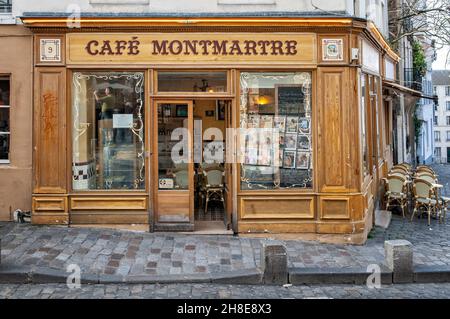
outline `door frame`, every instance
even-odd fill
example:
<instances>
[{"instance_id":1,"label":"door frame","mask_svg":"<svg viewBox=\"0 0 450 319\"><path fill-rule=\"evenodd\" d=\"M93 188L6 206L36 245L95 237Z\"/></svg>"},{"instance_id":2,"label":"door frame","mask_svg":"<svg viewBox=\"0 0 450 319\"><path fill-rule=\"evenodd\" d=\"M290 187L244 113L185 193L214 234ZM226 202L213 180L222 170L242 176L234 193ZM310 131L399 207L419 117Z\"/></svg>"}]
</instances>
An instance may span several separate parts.
<instances>
[{"instance_id":1,"label":"door frame","mask_svg":"<svg viewBox=\"0 0 450 319\"><path fill-rule=\"evenodd\" d=\"M150 123L150 139L151 143L150 148L151 150L149 159L151 168L150 185L151 192L149 196L152 203L152 218L150 222L154 231L193 231L195 226L194 209L194 184L190 185L189 201L190 205L190 223L162 223L158 222L158 194L159 190L158 183L159 178L158 169L158 123L157 104L180 104L187 103L191 105L188 114L192 117L189 122L191 127L189 130L191 134L190 141L191 158L190 169L190 179L193 184L194 179L193 146L193 132L194 128L193 115L193 104L194 100L223 100L229 103L230 114L228 115L230 119L230 126L225 125L225 129L236 127L235 119L236 113L236 102L234 97L221 97L199 96L198 97L186 96L163 97L151 96L149 105L151 109L147 116L151 116ZM237 184L236 163L230 163L229 177L226 173L225 179L229 182L230 199L231 203L227 203L230 209L225 209L225 228L230 229L236 232L237 228L237 194L236 190ZM224 137L224 142L226 142L226 131ZM234 155L237 150L233 150Z\"/></svg>"},{"instance_id":2,"label":"door frame","mask_svg":"<svg viewBox=\"0 0 450 319\"><path fill-rule=\"evenodd\" d=\"M151 187L153 191L150 200L152 200L153 214L153 220L150 222L153 224L153 228L158 231L194 231L194 174L193 151L193 99L180 98L162 99L153 98L150 104L151 108L151 112L148 112L152 118L151 135L152 133L151 139L152 143L151 148L152 152L150 158L153 176L151 179ZM161 104L186 104L188 107L188 129L190 133L188 136L188 156L189 160L188 164L189 180L189 189L185 191L186 190L159 190L158 155L158 121L157 106ZM188 212L188 221L161 222L159 219L160 215L159 212L160 203L158 199L160 192L167 194L173 193L175 197L184 193L188 196L189 203Z\"/></svg>"}]
</instances>

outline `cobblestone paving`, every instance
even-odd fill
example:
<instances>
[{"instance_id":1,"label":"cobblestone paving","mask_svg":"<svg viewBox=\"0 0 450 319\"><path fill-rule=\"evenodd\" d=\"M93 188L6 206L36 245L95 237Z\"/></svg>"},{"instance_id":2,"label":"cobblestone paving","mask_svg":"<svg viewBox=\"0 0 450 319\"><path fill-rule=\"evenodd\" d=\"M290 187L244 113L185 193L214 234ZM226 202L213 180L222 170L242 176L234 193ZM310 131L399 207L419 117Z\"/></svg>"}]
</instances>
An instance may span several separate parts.
<instances>
[{"instance_id":1,"label":"cobblestone paving","mask_svg":"<svg viewBox=\"0 0 450 319\"><path fill-rule=\"evenodd\" d=\"M84 273L130 275L159 275L227 272L242 269L251 269L259 266L261 239L220 236L185 235L172 233L140 233L114 230L35 226L27 224L0 223L0 235L2 239L2 263L11 265L63 269L69 264L78 264ZM444 224L439 224L437 220L432 220L432 224L429 228L425 219L416 219L412 222L395 215L388 230L377 228L372 231L365 246L321 244L316 242L296 241L285 241L289 257L289 263L291 267L351 268L360 267L366 268L369 264L383 263L384 257L383 243L387 239L407 239L414 245L414 263L423 265L450 266L450 217ZM440 182L447 186L447 192L450 179L450 166L438 165L436 169L439 175Z\"/></svg>"},{"instance_id":2,"label":"cobblestone paving","mask_svg":"<svg viewBox=\"0 0 450 319\"><path fill-rule=\"evenodd\" d=\"M412 299L426 298L431 299L450 299L450 284L414 284L382 286L381 289L370 289L365 286L338 285L332 286L293 286L289 287L269 286L214 285L200 284L154 285L84 285L79 289L69 290L66 285L48 284L46 285L0 285L0 299L84 299L99 298L116 299L132 298L141 299L145 298L152 299L227 299L231 298L242 299L279 299L292 298L299 299L304 298L367 299L379 298Z\"/></svg>"}]
</instances>

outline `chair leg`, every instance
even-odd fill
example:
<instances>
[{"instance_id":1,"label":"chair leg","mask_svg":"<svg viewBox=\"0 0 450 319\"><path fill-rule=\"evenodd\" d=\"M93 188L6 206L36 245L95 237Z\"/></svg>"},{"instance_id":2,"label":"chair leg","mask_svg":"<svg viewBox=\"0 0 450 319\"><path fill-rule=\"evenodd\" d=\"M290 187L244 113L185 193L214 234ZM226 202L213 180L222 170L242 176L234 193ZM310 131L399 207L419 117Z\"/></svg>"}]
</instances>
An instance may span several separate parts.
<instances>
[{"instance_id":1,"label":"chair leg","mask_svg":"<svg viewBox=\"0 0 450 319\"><path fill-rule=\"evenodd\" d=\"M416 210L417 212L417 206L415 206L412 214L410 222L411 221L412 223Z\"/></svg>"},{"instance_id":2,"label":"chair leg","mask_svg":"<svg viewBox=\"0 0 450 319\"><path fill-rule=\"evenodd\" d=\"M431 222L431 207L428 207L428 226L430 226Z\"/></svg>"},{"instance_id":3,"label":"chair leg","mask_svg":"<svg viewBox=\"0 0 450 319\"><path fill-rule=\"evenodd\" d=\"M208 209L209 196L207 195L209 195L207 192L206 196L205 205L205 215L207 213Z\"/></svg>"}]
</instances>

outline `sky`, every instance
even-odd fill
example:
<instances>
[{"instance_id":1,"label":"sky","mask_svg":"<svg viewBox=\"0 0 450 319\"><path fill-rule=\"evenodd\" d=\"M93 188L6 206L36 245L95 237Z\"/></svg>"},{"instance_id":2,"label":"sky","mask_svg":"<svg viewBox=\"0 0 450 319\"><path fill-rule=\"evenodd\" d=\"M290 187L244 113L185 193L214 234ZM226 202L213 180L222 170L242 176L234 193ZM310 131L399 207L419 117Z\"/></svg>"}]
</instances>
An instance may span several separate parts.
<instances>
[{"instance_id":1,"label":"sky","mask_svg":"<svg viewBox=\"0 0 450 319\"><path fill-rule=\"evenodd\" d=\"M447 57L447 54L450 49L450 46L447 46L437 51L437 59L433 64L433 70L439 70L446 69L450 70L450 61L447 61L448 63L445 61ZM449 57L450 59L450 54Z\"/></svg>"}]
</instances>

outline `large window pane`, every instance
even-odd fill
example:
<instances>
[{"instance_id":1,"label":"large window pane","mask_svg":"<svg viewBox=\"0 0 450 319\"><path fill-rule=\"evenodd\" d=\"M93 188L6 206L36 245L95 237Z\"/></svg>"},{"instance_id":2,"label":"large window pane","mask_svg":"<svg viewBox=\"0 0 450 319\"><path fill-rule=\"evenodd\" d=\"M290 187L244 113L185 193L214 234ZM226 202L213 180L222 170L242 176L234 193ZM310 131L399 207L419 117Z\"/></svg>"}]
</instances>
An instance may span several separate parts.
<instances>
[{"instance_id":1,"label":"large window pane","mask_svg":"<svg viewBox=\"0 0 450 319\"><path fill-rule=\"evenodd\" d=\"M72 124L73 154L73 188L77 190L97 189L101 190L116 189L145 189L144 150L144 74L140 72L76 72L73 76Z\"/></svg>"},{"instance_id":2,"label":"large window pane","mask_svg":"<svg viewBox=\"0 0 450 319\"><path fill-rule=\"evenodd\" d=\"M189 188L188 154L184 154L182 150L187 149L188 145L183 144L188 140L187 136L183 136L188 132L188 104L158 104L158 161L159 189L163 190L172 189L176 189L181 190Z\"/></svg>"},{"instance_id":3,"label":"large window pane","mask_svg":"<svg viewBox=\"0 0 450 319\"><path fill-rule=\"evenodd\" d=\"M0 77L0 106L9 106L10 102L10 81L9 77Z\"/></svg>"},{"instance_id":4,"label":"large window pane","mask_svg":"<svg viewBox=\"0 0 450 319\"><path fill-rule=\"evenodd\" d=\"M10 143L10 77L0 77L0 163L9 163Z\"/></svg>"},{"instance_id":5,"label":"large window pane","mask_svg":"<svg viewBox=\"0 0 450 319\"><path fill-rule=\"evenodd\" d=\"M254 189L272 189L311 188L313 181L312 113L311 104L311 72L275 73L246 73L241 73L240 123L241 131L240 143L242 156L241 163L241 188L245 190Z\"/></svg>"},{"instance_id":6,"label":"large window pane","mask_svg":"<svg viewBox=\"0 0 450 319\"><path fill-rule=\"evenodd\" d=\"M227 92L227 71L211 72L178 72L160 71L158 74L158 92L204 92L208 93Z\"/></svg>"}]
</instances>

